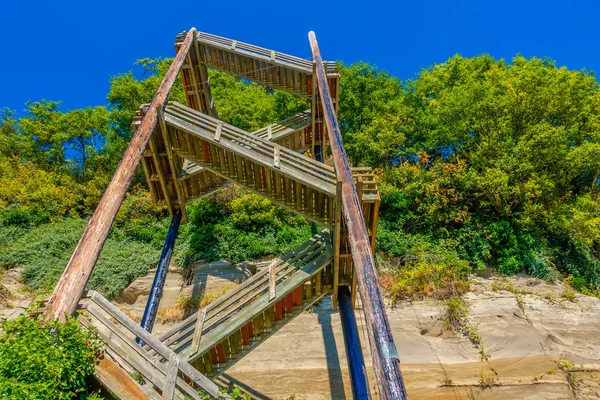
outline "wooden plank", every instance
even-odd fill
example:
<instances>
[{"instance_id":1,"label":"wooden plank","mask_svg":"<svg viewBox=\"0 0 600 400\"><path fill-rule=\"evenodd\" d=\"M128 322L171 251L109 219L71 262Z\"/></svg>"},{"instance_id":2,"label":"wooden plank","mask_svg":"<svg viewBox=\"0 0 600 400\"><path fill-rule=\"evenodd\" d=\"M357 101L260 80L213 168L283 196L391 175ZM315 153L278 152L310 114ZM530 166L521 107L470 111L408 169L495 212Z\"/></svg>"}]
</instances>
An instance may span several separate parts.
<instances>
[{"instance_id":1,"label":"wooden plank","mask_svg":"<svg viewBox=\"0 0 600 400\"><path fill-rule=\"evenodd\" d=\"M335 211L335 217L334 222L335 226L334 235L334 250L335 254L334 257L333 280L333 294L332 298L333 308L337 310L338 304L338 289L339 283L340 253L342 216L342 183L341 178L338 178Z\"/></svg>"},{"instance_id":2,"label":"wooden plank","mask_svg":"<svg viewBox=\"0 0 600 400\"><path fill-rule=\"evenodd\" d=\"M156 112L158 121L166 149L174 183L179 204L179 209L182 214L183 223L187 223L187 213L185 208L186 202L181 182L178 178L179 170L176 165L173 156L172 146L168 132L168 128L165 122L163 112L161 108L157 106Z\"/></svg>"},{"instance_id":3,"label":"wooden plank","mask_svg":"<svg viewBox=\"0 0 600 400\"><path fill-rule=\"evenodd\" d=\"M169 362L167 369L167 374L162 396L162 400L171 400L174 398L175 394L177 379L179 368L180 359L173 353L170 357Z\"/></svg>"},{"instance_id":4,"label":"wooden plank","mask_svg":"<svg viewBox=\"0 0 600 400\"><path fill-rule=\"evenodd\" d=\"M161 161L159 157L155 142L154 141L154 137L151 137L149 144L151 150L153 161L156 167L157 172L159 177L159 181L166 201L170 216L172 216L176 213L170 196L164 171L163 172ZM148 182L149 186L152 183Z\"/></svg>"},{"instance_id":5,"label":"wooden plank","mask_svg":"<svg viewBox=\"0 0 600 400\"><path fill-rule=\"evenodd\" d=\"M297 248L284 255L278 263L277 270L283 280L293 266L304 265L317 256L312 252L315 250L321 251L328 241L324 231L307 241ZM218 304L221 310L226 310L230 305L243 306L239 301L245 296L250 296L247 298L252 299L257 290L263 285L266 285L268 281L267 273L268 269L262 271L228 293L228 295L220 298L215 302L208 306L207 308ZM194 320L199 315L196 313L180 324L158 338L167 345L174 340L178 340L182 337L183 331L187 330L186 326L190 326L194 324ZM211 315L212 325L227 315L216 309ZM218 315L218 320L213 319ZM206 325L204 329L208 329Z\"/></svg>"},{"instance_id":6,"label":"wooden plank","mask_svg":"<svg viewBox=\"0 0 600 400\"><path fill-rule=\"evenodd\" d=\"M92 300L101 307L120 323L130 331L145 342L151 348L157 351L159 355L166 359L170 359L172 353L174 354L170 349L149 333L144 330L132 320L128 317L119 309L107 300L98 294L95 291L92 295ZM187 363L185 362L179 364L180 371L213 397L219 398L219 395L230 400L230 397L219 392L219 388L211 381L200 373Z\"/></svg>"},{"instance_id":7,"label":"wooden plank","mask_svg":"<svg viewBox=\"0 0 600 400\"><path fill-rule=\"evenodd\" d=\"M344 218L348 232L354 264L354 268L358 281L373 361L373 366L378 385L380 398L384 400L391 399L406 399L407 395L400 369L400 361L397 355L385 309L366 226L360 210L360 203L353 180L352 174L343 144L340 130L329 90L327 77L321 57L315 34L311 30L309 37L318 80L318 87L323 105L324 116L330 140L330 144L337 172L340 176L342 181L342 199L344 214Z\"/></svg>"},{"instance_id":8,"label":"wooden plank","mask_svg":"<svg viewBox=\"0 0 600 400\"><path fill-rule=\"evenodd\" d=\"M210 317L210 322L205 324L203 330L206 330L228 318L231 313L249 306L249 304L255 300L257 295L261 294L268 283L267 268L261 272L259 278L246 288L233 296L224 296L220 299L227 300L221 305L219 310L215 310ZM290 262L280 263L277 266L277 272L280 280L284 280L298 269L298 265L303 266L312 263L326 245L327 239L325 243L317 242L308 247L304 250L297 253L291 252L294 258ZM176 351L187 345L188 341L181 340L191 332L191 328L185 328L189 323L186 319L186 323L179 324L183 328L178 332L172 330L167 340L161 336L162 341L167 345L176 342L179 343L172 348ZM321 250L316 255L312 251L313 249ZM197 312L194 316L198 316ZM312 242L309 239L308 243Z\"/></svg>"},{"instance_id":9,"label":"wooden plank","mask_svg":"<svg viewBox=\"0 0 600 400\"><path fill-rule=\"evenodd\" d=\"M227 134L228 139L233 143L240 144L245 148L242 151L252 150L254 156L267 156L271 158L274 144L262 138L250 136L248 132L242 131L230 125L224 124L224 130ZM288 149L284 147L281 151L283 157L298 168L307 173L319 179L335 180L335 173L333 168ZM193 126L200 126L206 130L214 132L216 127L217 121L203 114L198 113L177 103L170 103L166 110L168 114L174 116L179 121L183 121ZM214 137L209 140L214 141Z\"/></svg>"},{"instance_id":10,"label":"wooden plank","mask_svg":"<svg viewBox=\"0 0 600 400\"><path fill-rule=\"evenodd\" d=\"M220 140L221 135L223 126L223 122L221 121L219 121L217 125L217 127L215 131L215 135L214 137L215 141L219 142Z\"/></svg>"},{"instance_id":11,"label":"wooden plank","mask_svg":"<svg viewBox=\"0 0 600 400\"><path fill-rule=\"evenodd\" d=\"M166 366L157 359L153 358L145 351L132 339L128 333L121 329L107 317L99 307L95 304L88 309L90 313L98 323L92 324L97 328L107 328L111 333L105 334L102 329L97 329L98 335L106 342L108 349L116 354L136 371L142 374L146 380L158 387L163 387L166 374ZM86 326L85 322L85 318L79 318L80 322Z\"/></svg>"},{"instance_id":12,"label":"wooden plank","mask_svg":"<svg viewBox=\"0 0 600 400\"><path fill-rule=\"evenodd\" d=\"M205 307L202 311L200 318L197 318L197 322L194 329L194 333L190 350L192 354L196 353L200 344L202 332L204 327L204 323L206 318L207 308Z\"/></svg>"},{"instance_id":13,"label":"wooden plank","mask_svg":"<svg viewBox=\"0 0 600 400\"><path fill-rule=\"evenodd\" d=\"M296 213L299 213L307 219L320 225L323 225L329 228L331 226L326 222L307 213L304 213L294 207L295 204L291 197L291 191L289 191L290 198L282 201L272 196L268 196L272 201L284 208ZM234 182L252 192L264 197L268 195L265 191L258 190L254 184L255 182L250 179L245 183L236 180ZM226 179L231 179L230 177L224 174L218 169L216 169L211 165L204 164L204 167L216 175ZM202 164L204 161L187 156L190 159L195 162ZM286 176L285 178L288 186L292 181ZM286 185L286 192L288 187ZM182 157L187 157L182 155Z\"/></svg>"},{"instance_id":14,"label":"wooden plank","mask_svg":"<svg viewBox=\"0 0 600 400\"><path fill-rule=\"evenodd\" d=\"M276 297L276 278L277 274L276 267L276 263L272 263L269 267L269 301L273 301Z\"/></svg>"},{"instance_id":15,"label":"wooden plank","mask_svg":"<svg viewBox=\"0 0 600 400\"><path fill-rule=\"evenodd\" d=\"M187 34L174 60L159 87L151 103L149 110L144 116L120 162L100 202L90 220L67 266L52 295L45 316L46 320L58 319L64 321L66 315L70 315L75 311L76 307L94 268L114 220L133 178L133 176L146 148L149 140L158 122L157 107L164 107L177 76L190 49L196 29L192 28Z\"/></svg>"},{"instance_id":16,"label":"wooden plank","mask_svg":"<svg viewBox=\"0 0 600 400\"><path fill-rule=\"evenodd\" d=\"M275 168L279 169L281 165L281 159L280 149L279 145L275 145L274 148L274 160L273 164Z\"/></svg>"},{"instance_id":17,"label":"wooden plank","mask_svg":"<svg viewBox=\"0 0 600 400\"><path fill-rule=\"evenodd\" d=\"M94 369L94 377L116 398L123 400L133 400L146 399L151 400L158 399L158 394L156 397L148 396L130 376L105 357L102 357L96 365Z\"/></svg>"},{"instance_id":18,"label":"wooden plank","mask_svg":"<svg viewBox=\"0 0 600 400\"><path fill-rule=\"evenodd\" d=\"M235 330L239 329L250 319L256 314L265 310L270 303L268 293L253 303L253 307L245 309L228 320L227 324L224 324L216 329L210 331L206 336L206 343L201 345L198 353L202 354L210 349L216 338L221 338L231 335ZM300 270L295 274L293 278L288 279L281 283L279 292L276 297L277 301L290 293L300 284L322 269L331 262L331 254L323 254L312 264L310 264L306 270ZM193 362L197 357L188 358L188 362Z\"/></svg>"}]
</instances>

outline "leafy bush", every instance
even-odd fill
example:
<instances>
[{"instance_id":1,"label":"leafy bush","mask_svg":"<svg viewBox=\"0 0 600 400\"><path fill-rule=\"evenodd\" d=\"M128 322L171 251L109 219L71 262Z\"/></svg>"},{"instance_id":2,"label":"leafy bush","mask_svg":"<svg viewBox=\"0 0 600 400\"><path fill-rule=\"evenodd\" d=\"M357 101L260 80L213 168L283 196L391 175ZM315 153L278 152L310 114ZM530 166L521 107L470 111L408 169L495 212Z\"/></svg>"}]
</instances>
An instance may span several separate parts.
<instances>
[{"instance_id":1,"label":"leafy bush","mask_svg":"<svg viewBox=\"0 0 600 400\"><path fill-rule=\"evenodd\" d=\"M312 234L309 223L295 226L285 225L280 229L265 228L255 232L249 232L239 229L231 222L226 222L215 226L215 234L217 238L216 246L213 250L213 257L217 259L225 259L231 262L236 263L248 260L256 259L271 255L278 255L283 254L298 246L308 239Z\"/></svg>"},{"instance_id":2,"label":"leafy bush","mask_svg":"<svg viewBox=\"0 0 600 400\"><path fill-rule=\"evenodd\" d=\"M29 230L22 236L16 237L11 241L0 245L0 264L9 265L21 264L25 266L23 274L23 279L32 290L44 293L51 291L65 268L75 247L79 241L87 222L82 219L66 219L53 224L46 224ZM106 242L95 269L88 284L88 288L98 290L109 297L116 295L136 278L144 274L158 259L161 247L134 240L115 228ZM5 227L0 227L0 232L5 230Z\"/></svg>"},{"instance_id":3,"label":"leafy bush","mask_svg":"<svg viewBox=\"0 0 600 400\"><path fill-rule=\"evenodd\" d=\"M0 160L0 221L6 225L19 225L44 223L59 219L64 216L76 215L82 204L81 188L72 177L51 171L44 171L31 162L22 161L17 158L6 160Z\"/></svg>"},{"instance_id":4,"label":"leafy bush","mask_svg":"<svg viewBox=\"0 0 600 400\"><path fill-rule=\"evenodd\" d=\"M76 397L82 399L87 397L86 378L92 374L102 344L92 332L83 328L75 318L69 318L64 324L56 321L43 324L41 320L29 315L20 315L16 320L6 320L1 323L0 346L0 397L7 399L72 399Z\"/></svg>"},{"instance_id":5,"label":"leafy bush","mask_svg":"<svg viewBox=\"0 0 600 400\"><path fill-rule=\"evenodd\" d=\"M234 188L228 188L219 192L220 196L213 196L201 200L188 207L189 227L185 233L181 233L178 241L188 241L180 246L186 250L188 260L201 259L209 260L222 259L235 263L267 256L283 254L296 247L313 235L311 227L304 219L255 194L240 193Z\"/></svg>"},{"instance_id":6,"label":"leafy bush","mask_svg":"<svg viewBox=\"0 0 600 400\"><path fill-rule=\"evenodd\" d=\"M385 278L381 280L393 300L421 298L427 296L437 298L447 298L453 294L459 294L469 289L468 278L471 268L468 261L460 259L456 252L446 244L421 235L407 235L397 231L391 231L383 220L378 229L378 248L397 260L395 265L387 264L387 270L382 274L391 274L391 279Z\"/></svg>"},{"instance_id":7,"label":"leafy bush","mask_svg":"<svg viewBox=\"0 0 600 400\"><path fill-rule=\"evenodd\" d=\"M256 194L248 194L234 200L229 204L232 211L231 217L234 224L241 229L255 231L268 226L276 228L281 227L282 223L281 219L284 211L282 208L277 206L269 200L262 197Z\"/></svg>"}]
</instances>

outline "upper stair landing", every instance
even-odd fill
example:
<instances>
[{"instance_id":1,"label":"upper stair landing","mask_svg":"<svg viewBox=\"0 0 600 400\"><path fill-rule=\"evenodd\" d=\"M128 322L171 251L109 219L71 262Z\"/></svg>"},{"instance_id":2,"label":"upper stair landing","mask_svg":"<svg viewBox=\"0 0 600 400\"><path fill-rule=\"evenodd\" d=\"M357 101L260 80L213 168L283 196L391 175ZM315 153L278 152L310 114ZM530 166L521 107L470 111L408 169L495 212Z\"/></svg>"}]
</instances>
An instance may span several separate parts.
<instances>
[{"instance_id":1,"label":"upper stair landing","mask_svg":"<svg viewBox=\"0 0 600 400\"><path fill-rule=\"evenodd\" d=\"M283 90L304 97L311 97L313 92L312 76L313 72L313 66L311 61L288 55L256 46L206 33L198 32L196 35L200 62L208 67L230 73L255 82L270 88Z\"/></svg>"},{"instance_id":2,"label":"upper stair landing","mask_svg":"<svg viewBox=\"0 0 600 400\"><path fill-rule=\"evenodd\" d=\"M274 142L284 147L295 151L308 149L311 144L311 133L312 115L309 109L284 120L267 126L251 133L253 135L260 138Z\"/></svg>"},{"instance_id":3,"label":"upper stair landing","mask_svg":"<svg viewBox=\"0 0 600 400\"><path fill-rule=\"evenodd\" d=\"M309 98L313 96L316 82L313 82L314 68L312 61L242 42L202 32L197 32L195 44L191 52L191 61L184 66L184 70L201 65L230 73L239 77L252 81L269 88L282 90L299 96ZM337 74L337 66L335 62L326 62L327 73L333 76ZM176 47L183 39L183 34L176 39Z\"/></svg>"}]
</instances>

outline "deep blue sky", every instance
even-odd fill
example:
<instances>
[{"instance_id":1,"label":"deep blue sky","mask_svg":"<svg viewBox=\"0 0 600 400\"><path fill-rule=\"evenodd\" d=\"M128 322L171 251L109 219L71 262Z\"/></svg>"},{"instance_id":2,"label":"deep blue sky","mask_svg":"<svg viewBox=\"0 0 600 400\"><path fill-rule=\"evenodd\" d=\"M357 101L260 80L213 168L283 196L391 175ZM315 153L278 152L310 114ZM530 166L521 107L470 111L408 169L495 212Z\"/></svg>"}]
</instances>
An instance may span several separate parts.
<instances>
[{"instance_id":1,"label":"deep blue sky","mask_svg":"<svg viewBox=\"0 0 600 400\"><path fill-rule=\"evenodd\" d=\"M51 99L63 101L63 109L106 103L110 76L133 69L134 60L145 57L174 56L173 42L176 34L193 26L200 30L307 58L311 56L307 35L309 30L316 31L323 57L328 60L368 61L403 79L412 78L423 68L445 60L456 53L466 56L488 53L497 58L511 59L517 52L527 56L547 56L572 69L600 70L600 35L597 27L600 6L590 1L466 1L363 1L359 2L255 1L124 1L14 1L3 2L0 29L0 88L0 106L22 111L27 100ZM315 6L326 2L327 10L317 14Z\"/></svg>"}]
</instances>

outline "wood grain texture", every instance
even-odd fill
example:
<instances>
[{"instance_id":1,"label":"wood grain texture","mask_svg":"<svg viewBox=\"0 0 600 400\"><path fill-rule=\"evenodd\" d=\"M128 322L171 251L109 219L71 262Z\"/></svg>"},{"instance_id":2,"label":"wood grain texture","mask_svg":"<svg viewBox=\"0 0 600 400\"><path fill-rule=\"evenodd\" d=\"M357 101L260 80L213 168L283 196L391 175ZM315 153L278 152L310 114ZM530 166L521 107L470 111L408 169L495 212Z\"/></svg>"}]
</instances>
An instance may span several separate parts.
<instances>
[{"instance_id":1,"label":"wood grain texture","mask_svg":"<svg viewBox=\"0 0 600 400\"><path fill-rule=\"evenodd\" d=\"M196 31L194 27L188 33L177 54L156 93L147 112L144 116L112 178L100 202L88 224L66 268L53 293L45 316L46 320L56 319L65 320L65 315L73 313L89 279L108 235L111 226L130 185L134 174L158 122L157 107L164 107L174 83L193 42L194 35Z\"/></svg>"},{"instance_id":2,"label":"wood grain texture","mask_svg":"<svg viewBox=\"0 0 600 400\"><path fill-rule=\"evenodd\" d=\"M354 183L352 173L343 144L334 106L329 90L327 76L315 35L312 31L308 34L316 68L317 84L322 103L324 115L337 174L342 180L342 199L344 220L347 227L359 290L361 296L373 361L373 365L379 389L380 399L406 399L407 395L400 370L400 362L396 354L392 336L379 283L367 229L363 217L360 205L360 201Z\"/></svg>"},{"instance_id":3,"label":"wood grain texture","mask_svg":"<svg viewBox=\"0 0 600 400\"><path fill-rule=\"evenodd\" d=\"M149 400L158 399L158 396L154 397L147 396L130 376L121 369L116 366L113 362L103 357L99 361L94 370L94 377L114 396L122 400Z\"/></svg>"}]
</instances>

